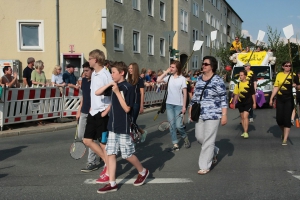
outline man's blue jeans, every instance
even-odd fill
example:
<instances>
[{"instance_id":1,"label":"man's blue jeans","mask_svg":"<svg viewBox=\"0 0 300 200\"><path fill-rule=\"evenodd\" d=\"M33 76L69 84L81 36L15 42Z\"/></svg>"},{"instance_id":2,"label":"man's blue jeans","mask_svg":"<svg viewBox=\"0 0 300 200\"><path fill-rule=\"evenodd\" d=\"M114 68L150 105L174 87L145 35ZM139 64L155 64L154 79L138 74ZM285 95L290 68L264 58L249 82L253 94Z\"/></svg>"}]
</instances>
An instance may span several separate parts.
<instances>
[{"instance_id":1,"label":"man's blue jeans","mask_svg":"<svg viewBox=\"0 0 300 200\"><path fill-rule=\"evenodd\" d=\"M181 113L182 107L183 106L168 104L166 104L167 117L169 122L170 122L170 132L173 145L174 144L178 144L177 134L176 133L176 129L178 130L181 135L182 138L184 138L187 136L183 125L183 118L177 116Z\"/></svg>"}]
</instances>

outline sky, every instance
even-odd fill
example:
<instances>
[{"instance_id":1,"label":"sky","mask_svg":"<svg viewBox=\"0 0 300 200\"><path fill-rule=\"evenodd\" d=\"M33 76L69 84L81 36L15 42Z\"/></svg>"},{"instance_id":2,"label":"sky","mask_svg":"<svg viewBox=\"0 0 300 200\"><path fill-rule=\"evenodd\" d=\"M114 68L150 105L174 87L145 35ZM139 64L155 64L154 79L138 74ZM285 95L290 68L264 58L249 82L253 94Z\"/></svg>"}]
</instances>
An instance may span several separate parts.
<instances>
[{"instance_id":1,"label":"sky","mask_svg":"<svg viewBox=\"0 0 300 200\"><path fill-rule=\"evenodd\" d=\"M256 42L259 30L261 30L267 33L267 27L268 26L272 27L273 31L277 29L277 33L281 32L281 37L287 41L283 32L283 28L291 24L293 25L294 35L290 38L290 42L296 43L296 34L297 36L298 44L300 44L300 0L226 0L227 2L243 20L242 27L242 33L245 37L250 35L250 40L255 43ZM264 42L267 42L267 34L266 34L264 38Z\"/></svg>"}]
</instances>

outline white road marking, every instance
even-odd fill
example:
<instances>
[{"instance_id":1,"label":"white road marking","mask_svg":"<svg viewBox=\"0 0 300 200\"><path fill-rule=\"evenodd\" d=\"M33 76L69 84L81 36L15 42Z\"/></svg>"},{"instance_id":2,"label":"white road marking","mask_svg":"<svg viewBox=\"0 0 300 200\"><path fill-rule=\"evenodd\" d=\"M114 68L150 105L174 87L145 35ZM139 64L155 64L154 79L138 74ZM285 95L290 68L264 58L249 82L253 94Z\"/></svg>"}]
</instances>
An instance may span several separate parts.
<instances>
[{"instance_id":1,"label":"white road marking","mask_svg":"<svg viewBox=\"0 0 300 200\"><path fill-rule=\"evenodd\" d=\"M148 178L146 181L146 183L156 184L160 184L177 183L185 183L194 182L191 179L187 178ZM130 179L117 179L116 181L117 183L128 184L133 184L136 179L134 178ZM84 182L84 184L99 184L95 182L98 179L86 179Z\"/></svg>"},{"instance_id":2,"label":"white road marking","mask_svg":"<svg viewBox=\"0 0 300 200\"><path fill-rule=\"evenodd\" d=\"M300 175L292 175L293 177L299 180L300 180ZM286 171L291 174L295 174L295 171Z\"/></svg>"}]
</instances>

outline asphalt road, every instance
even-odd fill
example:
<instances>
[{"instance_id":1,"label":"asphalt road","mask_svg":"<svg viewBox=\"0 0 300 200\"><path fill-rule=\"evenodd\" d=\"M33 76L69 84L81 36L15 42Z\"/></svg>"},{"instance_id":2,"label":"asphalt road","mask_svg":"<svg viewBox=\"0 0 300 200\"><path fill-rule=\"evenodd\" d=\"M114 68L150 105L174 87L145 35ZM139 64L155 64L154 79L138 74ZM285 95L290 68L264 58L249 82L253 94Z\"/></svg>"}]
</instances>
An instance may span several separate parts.
<instances>
[{"instance_id":1,"label":"asphalt road","mask_svg":"<svg viewBox=\"0 0 300 200\"><path fill-rule=\"evenodd\" d=\"M227 126L220 127L216 142L216 144L220 149L217 165L207 175L198 175L198 158L201 147L196 141L194 135L194 124L188 124L187 130L192 145L190 149L181 148L179 152L171 153L165 149L171 146L171 140L167 131L161 132L157 130L158 123L166 119L166 115L160 115L157 120L153 121L154 113L148 113L140 116L138 120L141 127L147 129L149 133L145 143L137 144L137 156L146 168L150 170L149 180L144 186L136 187L129 183L137 176L137 171L127 162L118 157L117 168L117 178L120 183L118 192L103 194L97 194L96 190L104 185L93 184L94 180L98 178L101 169L90 173L83 173L79 170L85 166L86 156L80 160L73 160L69 154L69 147L73 140L75 128L54 132L47 132L0 139L0 199L78 199L190 199L278 199L300 199L300 159L300 142L299 129L292 128L288 146L281 146L280 133L275 121L275 110L269 109L259 109L254 112L255 116L254 123L250 124L249 139L244 139L240 137L242 130L239 124L238 110L229 110ZM179 145L184 145L182 140Z\"/></svg>"}]
</instances>

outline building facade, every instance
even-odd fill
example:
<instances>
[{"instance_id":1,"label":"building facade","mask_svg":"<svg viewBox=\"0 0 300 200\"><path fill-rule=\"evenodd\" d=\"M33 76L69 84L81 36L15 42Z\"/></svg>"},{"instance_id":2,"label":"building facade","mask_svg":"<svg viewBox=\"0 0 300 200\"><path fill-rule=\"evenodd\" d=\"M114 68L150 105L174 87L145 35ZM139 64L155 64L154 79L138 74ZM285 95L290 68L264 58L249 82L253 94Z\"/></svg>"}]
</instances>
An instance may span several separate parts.
<instances>
[{"instance_id":1,"label":"building facade","mask_svg":"<svg viewBox=\"0 0 300 200\"><path fill-rule=\"evenodd\" d=\"M52 71L55 65L59 64L64 68L66 64L70 63L76 66L76 76L80 75L82 63L88 60L88 53L95 48L103 50L108 59L114 61L124 61L127 65L134 61L142 68L150 68L155 70L168 68L170 60L169 46L180 51L178 58L184 64L190 55L195 40L202 40L204 43L201 50L194 53L188 64L188 69L201 69L200 63L204 55L213 55L216 48L229 45L235 36L236 31L241 30L242 20L225 0L91 0L87 1L77 0L30 0L26 1L12 0L0 0L0 47L0 60L18 60L22 63L19 69L20 75L27 64L27 57L33 57L44 62L46 77L50 80ZM212 44L210 40L210 32L217 30L217 38ZM165 33L176 32L173 38Z\"/></svg>"}]
</instances>

